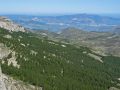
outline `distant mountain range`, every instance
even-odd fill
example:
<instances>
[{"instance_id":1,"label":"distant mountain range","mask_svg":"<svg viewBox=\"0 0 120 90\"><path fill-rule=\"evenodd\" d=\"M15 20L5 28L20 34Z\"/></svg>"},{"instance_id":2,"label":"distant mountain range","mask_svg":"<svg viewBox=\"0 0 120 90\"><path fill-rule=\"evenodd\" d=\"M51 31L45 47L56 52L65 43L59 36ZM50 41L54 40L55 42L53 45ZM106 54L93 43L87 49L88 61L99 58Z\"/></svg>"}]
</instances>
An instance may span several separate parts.
<instances>
[{"instance_id":1,"label":"distant mountain range","mask_svg":"<svg viewBox=\"0 0 120 90\"><path fill-rule=\"evenodd\" d=\"M88 14L74 14L76 15L71 15L55 16L34 16L18 15L7 15L7 17L8 17L14 21L15 22L27 28L37 30L46 30L53 31L57 32L61 30L69 27L73 27L84 30L91 31L97 31L101 32L105 31L103 32L109 31L119 26L120 24L120 18L116 18L104 16Z\"/></svg>"}]
</instances>

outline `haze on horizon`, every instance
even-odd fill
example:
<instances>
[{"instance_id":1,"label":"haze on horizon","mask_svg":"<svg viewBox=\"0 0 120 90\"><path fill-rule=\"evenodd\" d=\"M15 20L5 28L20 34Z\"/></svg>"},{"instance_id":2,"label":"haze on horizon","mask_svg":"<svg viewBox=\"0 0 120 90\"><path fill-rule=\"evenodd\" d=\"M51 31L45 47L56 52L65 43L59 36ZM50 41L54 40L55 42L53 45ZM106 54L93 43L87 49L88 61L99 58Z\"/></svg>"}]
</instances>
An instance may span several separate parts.
<instances>
[{"instance_id":1,"label":"haze on horizon","mask_svg":"<svg viewBox=\"0 0 120 90\"><path fill-rule=\"evenodd\" d=\"M120 14L120 7L119 3L120 5L120 0L1 0L0 3L0 14L67 14L82 13L86 13L103 14Z\"/></svg>"}]
</instances>

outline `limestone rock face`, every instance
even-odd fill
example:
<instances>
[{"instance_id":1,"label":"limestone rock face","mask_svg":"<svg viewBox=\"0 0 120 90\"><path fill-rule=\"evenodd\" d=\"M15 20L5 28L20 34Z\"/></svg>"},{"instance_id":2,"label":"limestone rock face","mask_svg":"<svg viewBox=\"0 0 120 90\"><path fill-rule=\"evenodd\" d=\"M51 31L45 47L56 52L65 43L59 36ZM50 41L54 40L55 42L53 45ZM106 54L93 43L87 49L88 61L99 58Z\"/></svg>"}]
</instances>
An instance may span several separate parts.
<instances>
[{"instance_id":1,"label":"limestone rock face","mask_svg":"<svg viewBox=\"0 0 120 90\"><path fill-rule=\"evenodd\" d=\"M0 15L0 27L10 31L16 31L16 32L20 31L25 32L26 31L25 28L19 25L14 23L9 19L5 17L1 17Z\"/></svg>"},{"instance_id":2,"label":"limestone rock face","mask_svg":"<svg viewBox=\"0 0 120 90\"><path fill-rule=\"evenodd\" d=\"M0 90L7 90L5 86L5 83L4 83L2 74L1 67L0 68Z\"/></svg>"},{"instance_id":3,"label":"limestone rock face","mask_svg":"<svg viewBox=\"0 0 120 90\"><path fill-rule=\"evenodd\" d=\"M0 59L1 59L8 56L10 52L10 50L5 47L4 44L0 43Z\"/></svg>"},{"instance_id":4,"label":"limestone rock face","mask_svg":"<svg viewBox=\"0 0 120 90\"><path fill-rule=\"evenodd\" d=\"M42 87L37 87L29 84L25 84L24 82L18 80L14 80L13 78L3 74L2 73L1 66L0 68L0 90L42 90Z\"/></svg>"},{"instance_id":5,"label":"limestone rock face","mask_svg":"<svg viewBox=\"0 0 120 90\"><path fill-rule=\"evenodd\" d=\"M120 90L120 89L113 87L112 87L108 90Z\"/></svg>"},{"instance_id":6,"label":"limestone rock face","mask_svg":"<svg viewBox=\"0 0 120 90\"><path fill-rule=\"evenodd\" d=\"M27 84L19 80L16 80L11 77L4 74L2 72L1 65L0 68L0 90L42 90L42 87L32 86L34 85ZM3 45L5 44L0 43L0 60L1 60L9 55L11 51L7 48ZM10 58L12 64L13 62L14 60L14 64L15 63L14 59L13 58L13 56L11 60Z\"/></svg>"}]
</instances>

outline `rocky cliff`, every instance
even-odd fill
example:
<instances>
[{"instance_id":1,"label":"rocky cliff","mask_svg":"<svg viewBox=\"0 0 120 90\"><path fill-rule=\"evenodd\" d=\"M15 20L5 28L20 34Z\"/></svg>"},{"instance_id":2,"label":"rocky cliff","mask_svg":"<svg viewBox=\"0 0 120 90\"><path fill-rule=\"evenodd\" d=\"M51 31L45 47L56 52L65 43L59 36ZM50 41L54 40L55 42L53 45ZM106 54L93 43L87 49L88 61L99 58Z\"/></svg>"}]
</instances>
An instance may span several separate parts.
<instances>
[{"instance_id":1,"label":"rocky cliff","mask_svg":"<svg viewBox=\"0 0 120 90\"><path fill-rule=\"evenodd\" d=\"M16 80L11 77L8 76L3 74L0 66L0 90L42 90L42 88L40 87L36 87L32 85L28 84L25 83L19 80Z\"/></svg>"},{"instance_id":2,"label":"rocky cliff","mask_svg":"<svg viewBox=\"0 0 120 90\"><path fill-rule=\"evenodd\" d=\"M9 76L2 73L1 66L0 67L0 90L42 90L42 88L41 87L37 87L29 84L27 84L19 80L16 80ZM11 50L9 50L6 46L5 48L4 44L0 43L0 60L1 60L6 57L10 54ZM4 64L4 61L3 62Z\"/></svg>"},{"instance_id":3,"label":"rocky cliff","mask_svg":"<svg viewBox=\"0 0 120 90\"><path fill-rule=\"evenodd\" d=\"M9 19L5 17L0 16L0 27L6 29L10 31L17 31L15 32L20 31L25 32L25 28L17 24L16 24Z\"/></svg>"}]
</instances>

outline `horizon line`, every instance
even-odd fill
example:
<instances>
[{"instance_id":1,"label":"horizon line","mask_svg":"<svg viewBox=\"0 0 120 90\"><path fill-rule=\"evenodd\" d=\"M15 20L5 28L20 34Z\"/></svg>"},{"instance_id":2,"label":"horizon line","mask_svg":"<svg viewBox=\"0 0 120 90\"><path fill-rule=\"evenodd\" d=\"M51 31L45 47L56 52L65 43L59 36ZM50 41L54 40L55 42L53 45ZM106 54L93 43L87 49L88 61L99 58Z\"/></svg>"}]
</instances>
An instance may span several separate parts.
<instances>
[{"instance_id":1,"label":"horizon line","mask_svg":"<svg viewBox=\"0 0 120 90\"><path fill-rule=\"evenodd\" d=\"M73 15L82 14L86 14L99 15L120 15L120 13L0 13L0 15L30 15L41 16L45 15L46 16L53 16L66 15Z\"/></svg>"}]
</instances>

